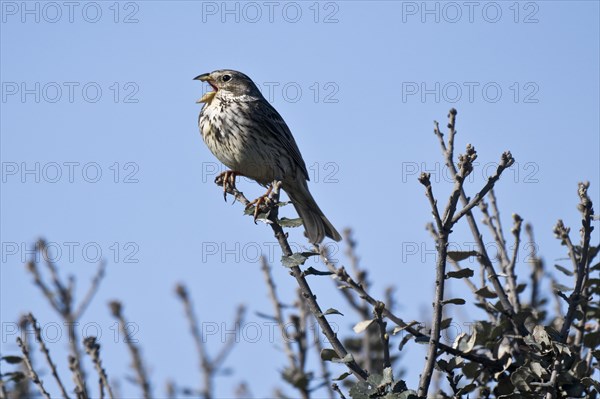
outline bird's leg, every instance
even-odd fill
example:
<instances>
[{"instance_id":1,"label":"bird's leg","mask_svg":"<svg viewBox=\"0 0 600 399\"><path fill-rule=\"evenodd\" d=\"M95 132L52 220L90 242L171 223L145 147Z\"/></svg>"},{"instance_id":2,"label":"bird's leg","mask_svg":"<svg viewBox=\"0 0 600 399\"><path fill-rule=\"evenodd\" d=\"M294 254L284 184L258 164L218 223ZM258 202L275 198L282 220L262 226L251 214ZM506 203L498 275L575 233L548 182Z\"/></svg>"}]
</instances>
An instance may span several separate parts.
<instances>
[{"instance_id":1,"label":"bird's leg","mask_svg":"<svg viewBox=\"0 0 600 399\"><path fill-rule=\"evenodd\" d=\"M254 215L254 222L256 225L256 221L260 210L261 205L268 199L273 189L273 185L269 185L267 192L263 195L257 198L246 205L246 209L248 209L252 206L254 205L255 206Z\"/></svg>"},{"instance_id":2,"label":"bird's leg","mask_svg":"<svg viewBox=\"0 0 600 399\"><path fill-rule=\"evenodd\" d=\"M242 174L236 171L229 170L221 173L215 178L215 183L220 184L222 183L223 189L224 200L227 201L226 197L228 190L228 188L232 190L236 189L235 180L237 176Z\"/></svg>"}]
</instances>

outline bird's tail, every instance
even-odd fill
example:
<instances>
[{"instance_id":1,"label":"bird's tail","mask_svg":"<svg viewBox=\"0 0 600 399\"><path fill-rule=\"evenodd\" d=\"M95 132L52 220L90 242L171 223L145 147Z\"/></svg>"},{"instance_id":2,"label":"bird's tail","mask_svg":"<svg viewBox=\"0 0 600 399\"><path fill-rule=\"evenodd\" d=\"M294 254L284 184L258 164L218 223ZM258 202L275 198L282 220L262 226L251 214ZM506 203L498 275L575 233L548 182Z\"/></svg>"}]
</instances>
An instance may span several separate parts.
<instances>
[{"instance_id":1,"label":"bird's tail","mask_svg":"<svg viewBox=\"0 0 600 399\"><path fill-rule=\"evenodd\" d=\"M284 188L302 220L305 228L306 235L311 243L316 244L321 243L326 236L336 241L340 241L342 237L331 223L325 216L316 203L308 188L306 181L302 180Z\"/></svg>"}]
</instances>

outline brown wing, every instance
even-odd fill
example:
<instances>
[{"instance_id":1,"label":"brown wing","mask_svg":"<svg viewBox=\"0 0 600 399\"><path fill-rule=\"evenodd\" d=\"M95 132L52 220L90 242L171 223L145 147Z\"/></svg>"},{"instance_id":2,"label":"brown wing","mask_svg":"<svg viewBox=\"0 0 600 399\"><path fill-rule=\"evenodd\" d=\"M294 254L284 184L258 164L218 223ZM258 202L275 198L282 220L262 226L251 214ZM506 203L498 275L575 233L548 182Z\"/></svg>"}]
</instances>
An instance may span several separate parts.
<instances>
[{"instance_id":1,"label":"brown wing","mask_svg":"<svg viewBox=\"0 0 600 399\"><path fill-rule=\"evenodd\" d=\"M308 174L306 166L299 149L289 128L281 116L277 111L264 97L262 100L253 102L254 112L253 116L268 133L280 143L282 147L286 149L291 157L302 172L306 180L310 180Z\"/></svg>"}]
</instances>

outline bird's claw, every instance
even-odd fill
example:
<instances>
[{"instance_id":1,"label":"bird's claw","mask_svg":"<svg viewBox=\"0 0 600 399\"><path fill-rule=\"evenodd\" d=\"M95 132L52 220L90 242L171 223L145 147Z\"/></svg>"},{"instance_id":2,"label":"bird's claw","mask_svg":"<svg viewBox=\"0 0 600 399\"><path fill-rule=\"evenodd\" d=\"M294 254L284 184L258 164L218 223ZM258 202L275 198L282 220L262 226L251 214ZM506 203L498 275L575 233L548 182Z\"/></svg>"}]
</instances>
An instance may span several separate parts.
<instances>
[{"instance_id":1,"label":"bird's claw","mask_svg":"<svg viewBox=\"0 0 600 399\"><path fill-rule=\"evenodd\" d=\"M228 191L236 190L236 186L235 181L236 177L241 174L235 171L228 170L221 173L215 178L215 183L220 184L222 183L223 189L223 194L225 202L227 202L227 195Z\"/></svg>"},{"instance_id":2,"label":"bird's claw","mask_svg":"<svg viewBox=\"0 0 600 399\"><path fill-rule=\"evenodd\" d=\"M265 194L257 198L246 205L246 210L250 209L252 206L256 206L255 207L253 215L253 220L255 224L257 223L257 219L261 209L261 206L267 201L270 199L270 195L273 188L274 187L270 186Z\"/></svg>"}]
</instances>

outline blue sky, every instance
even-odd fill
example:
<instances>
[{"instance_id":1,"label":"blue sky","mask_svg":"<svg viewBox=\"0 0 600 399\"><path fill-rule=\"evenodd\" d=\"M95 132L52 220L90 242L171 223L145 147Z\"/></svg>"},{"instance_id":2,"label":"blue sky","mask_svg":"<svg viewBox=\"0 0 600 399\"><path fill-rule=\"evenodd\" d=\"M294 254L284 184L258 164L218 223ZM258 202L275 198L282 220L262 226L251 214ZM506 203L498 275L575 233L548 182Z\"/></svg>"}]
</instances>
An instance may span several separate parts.
<instances>
[{"instance_id":1,"label":"blue sky","mask_svg":"<svg viewBox=\"0 0 600 399\"><path fill-rule=\"evenodd\" d=\"M416 178L421 171L430 171L440 203L446 200L450 185L432 128L434 119L445 125L448 108L458 108L457 150L472 142L478 151L480 163L466 189L473 194L483 185L504 150L511 150L518 163L498 182L497 193L505 227L514 211L534 225L540 253L550 266L566 256L551 230L560 217L578 239L577 181L589 180L591 197L599 208L599 3L594 1L478 2L470 8L462 3L370 1L239 3L177 1L75 2L72 8L60 3L2 1L1 36L1 156L2 160L1 227L2 256L0 309L3 326L2 354L19 349L3 332L24 312L33 311L42 323L60 322L33 286L21 260L38 237L44 237L61 251L60 272L76 274L80 297L94 272L97 249L108 262L107 278L81 323L97 323L102 330L103 358L111 377L126 375L129 360L121 345L115 344L107 302L115 297L124 303L127 317L139 327L138 336L158 397L168 377L193 387L197 373L183 312L172 290L179 281L187 283L200 319L207 323L231 323L237 304L245 303L249 310L247 323L265 323L254 312L271 313L257 255L259 250L269 255L282 298L291 303L296 284L281 266L270 229L241 216L241 206L226 204L212 180L221 167L203 143L197 129L198 99L204 90L192 77L219 68L235 68L251 76L290 125L311 174L310 190L337 229L353 227L362 262L374 284L373 295L381 297L386 286L395 283L399 314L406 319L428 319L433 287L434 245L423 226L430 220L430 209ZM246 380L255 396L268 396L286 359L262 328L259 340L243 339L228 360L234 374L217 379L219 397L232 396L231 384ZM344 330L359 321L326 279L314 279L314 288L323 307L338 307L346 316L333 319ZM416 386L424 354L420 347L408 348L406 363L420 365L407 373L408 386ZM50 346L62 371L66 373L66 337ZM455 244L467 250L473 241L463 223L456 228ZM249 197L262 193L256 185L242 179L241 188ZM299 229L289 233L299 248L306 243ZM134 398L137 390L124 380L121 391ZM209 340L211 353L218 351L220 337ZM453 283L449 292L461 296L464 287ZM530 270L521 260L516 268L524 277ZM458 312L461 324L471 316Z\"/></svg>"}]
</instances>

